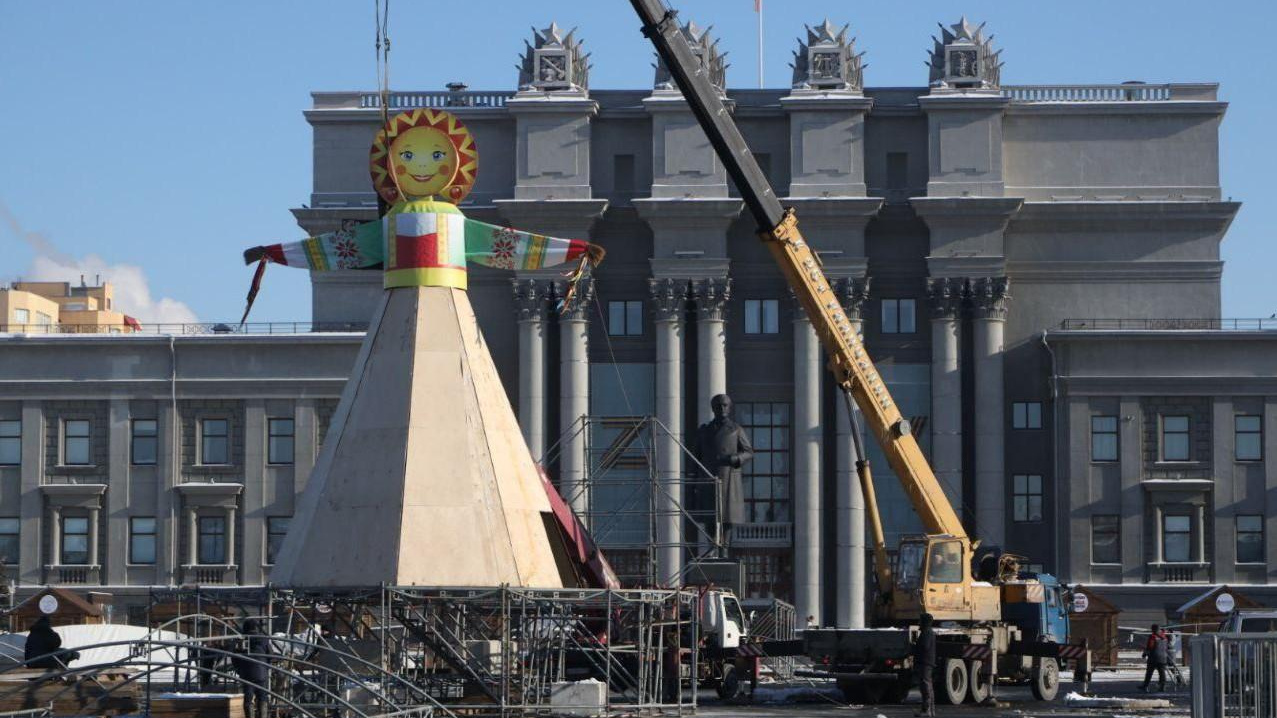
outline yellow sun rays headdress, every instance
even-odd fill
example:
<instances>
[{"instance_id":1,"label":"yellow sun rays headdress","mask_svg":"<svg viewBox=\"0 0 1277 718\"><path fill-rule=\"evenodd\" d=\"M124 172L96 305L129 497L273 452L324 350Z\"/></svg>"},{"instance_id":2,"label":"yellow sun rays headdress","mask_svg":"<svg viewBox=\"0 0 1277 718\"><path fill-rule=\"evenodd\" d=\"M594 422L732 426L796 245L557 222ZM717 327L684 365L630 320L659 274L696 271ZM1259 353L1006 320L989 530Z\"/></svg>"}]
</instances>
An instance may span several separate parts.
<instances>
[{"instance_id":1,"label":"yellow sun rays headdress","mask_svg":"<svg viewBox=\"0 0 1277 718\"><path fill-rule=\"evenodd\" d=\"M451 180L436 193L441 199L455 204L461 202L470 192L476 179L478 159L477 150L471 133L461 121L446 111L424 108L401 113L389 119L388 125L378 132L372 146L370 157L370 169L374 188L382 199L391 204L403 200L419 199L412 196L404 196L405 191L397 180L392 167L394 160L390 150L396 138L414 128L431 128L445 135L456 152L456 167Z\"/></svg>"}]
</instances>

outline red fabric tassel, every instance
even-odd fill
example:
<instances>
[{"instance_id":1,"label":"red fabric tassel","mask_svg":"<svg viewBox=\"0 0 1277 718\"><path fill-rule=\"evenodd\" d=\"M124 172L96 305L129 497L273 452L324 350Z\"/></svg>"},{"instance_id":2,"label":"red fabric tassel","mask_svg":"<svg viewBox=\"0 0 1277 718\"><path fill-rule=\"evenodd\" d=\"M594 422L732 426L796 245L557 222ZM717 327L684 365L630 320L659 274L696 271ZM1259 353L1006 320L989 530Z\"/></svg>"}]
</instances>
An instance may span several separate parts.
<instances>
[{"instance_id":1,"label":"red fabric tassel","mask_svg":"<svg viewBox=\"0 0 1277 718\"><path fill-rule=\"evenodd\" d=\"M242 316L240 324L241 331L243 329L256 297L260 289L261 283L267 264L271 261L269 256L263 255L259 260L247 296L246 307Z\"/></svg>"}]
</instances>

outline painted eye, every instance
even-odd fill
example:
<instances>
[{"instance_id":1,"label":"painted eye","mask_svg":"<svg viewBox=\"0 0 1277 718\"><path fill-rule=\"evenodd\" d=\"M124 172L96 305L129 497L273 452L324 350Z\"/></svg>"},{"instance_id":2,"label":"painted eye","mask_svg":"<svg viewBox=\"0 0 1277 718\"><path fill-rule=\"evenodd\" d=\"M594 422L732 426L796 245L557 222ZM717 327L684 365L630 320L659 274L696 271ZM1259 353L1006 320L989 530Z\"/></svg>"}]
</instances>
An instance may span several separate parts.
<instances>
[{"instance_id":1,"label":"painted eye","mask_svg":"<svg viewBox=\"0 0 1277 718\"><path fill-rule=\"evenodd\" d=\"M447 155L442 151L435 150L432 156L434 160L439 161L444 159Z\"/></svg>"},{"instance_id":2,"label":"painted eye","mask_svg":"<svg viewBox=\"0 0 1277 718\"><path fill-rule=\"evenodd\" d=\"M400 153L401 160L402 159L405 161L410 161L413 159L414 155L412 151L404 151Z\"/></svg>"}]
</instances>

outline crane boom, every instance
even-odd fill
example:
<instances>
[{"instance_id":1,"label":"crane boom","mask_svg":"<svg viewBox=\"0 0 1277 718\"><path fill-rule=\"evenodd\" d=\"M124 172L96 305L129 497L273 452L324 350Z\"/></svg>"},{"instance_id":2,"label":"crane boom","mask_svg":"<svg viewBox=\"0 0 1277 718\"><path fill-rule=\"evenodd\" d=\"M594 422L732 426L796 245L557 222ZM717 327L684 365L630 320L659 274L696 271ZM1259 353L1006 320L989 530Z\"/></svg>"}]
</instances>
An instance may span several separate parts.
<instances>
[{"instance_id":1,"label":"crane boom","mask_svg":"<svg viewBox=\"0 0 1277 718\"><path fill-rule=\"evenodd\" d=\"M676 21L676 13L659 0L630 0L642 21L644 33L653 43L758 225L759 233L800 302L829 357L829 365L840 387L853 398L894 470L928 534L945 534L966 540L966 532L900 412L824 274L820 260L798 231L796 215L782 206L739 131L701 62L693 53Z\"/></svg>"}]
</instances>

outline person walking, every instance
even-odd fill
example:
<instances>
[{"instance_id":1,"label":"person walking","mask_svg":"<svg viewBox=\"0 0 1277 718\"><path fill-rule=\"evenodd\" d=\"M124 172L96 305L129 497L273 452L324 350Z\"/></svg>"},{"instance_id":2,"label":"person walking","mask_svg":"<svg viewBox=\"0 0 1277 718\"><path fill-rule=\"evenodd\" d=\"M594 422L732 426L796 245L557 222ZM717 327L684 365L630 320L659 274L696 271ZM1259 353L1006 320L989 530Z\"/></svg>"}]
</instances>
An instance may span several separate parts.
<instances>
[{"instance_id":1,"label":"person walking","mask_svg":"<svg viewBox=\"0 0 1277 718\"><path fill-rule=\"evenodd\" d=\"M246 619L241 628L241 632L247 639L246 655L235 655L232 659L232 665L241 682L244 701L244 715L248 718L267 718L267 696L270 679L269 664L269 656L272 651L270 640L262 634L261 624L255 619Z\"/></svg>"},{"instance_id":2,"label":"person walking","mask_svg":"<svg viewBox=\"0 0 1277 718\"><path fill-rule=\"evenodd\" d=\"M932 717L936 716L935 709L934 676L937 660L936 638L933 628L933 616L928 613L923 613L920 618L920 629L913 647L914 669L918 679L922 705L916 715Z\"/></svg>"},{"instance_id":3,"label":"person walking","mask_svg":"<svg viewBox=\"0 0 1277 718\"><path fill-rule=\"evenodd\" d=\"M70 662L79 658L78 652L61 649L62 640L59 634L52 628L48 617L41 617L34 624L28 634L24 650L24 661L29 668L40 668L54 670L65 669Z\"/></svg>"},{"instance_id":4,"label":"person walking","mask_svg":"<svg viewBox=\"0 0 1277 718\"><path fill-rule=\"evenodd\" d=\"M1158 672L1159 680L1158 692L1165 691L1166 675L1166 668L1169 656L1169 641L1168 637L1158 624L1153 624L1143 655L1146 659L1146 671L1143 683L1139 687L1140 691L1147 692L1154 670Z\"/></svg>"}]
</instances>

